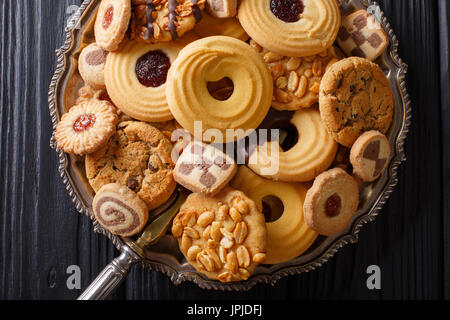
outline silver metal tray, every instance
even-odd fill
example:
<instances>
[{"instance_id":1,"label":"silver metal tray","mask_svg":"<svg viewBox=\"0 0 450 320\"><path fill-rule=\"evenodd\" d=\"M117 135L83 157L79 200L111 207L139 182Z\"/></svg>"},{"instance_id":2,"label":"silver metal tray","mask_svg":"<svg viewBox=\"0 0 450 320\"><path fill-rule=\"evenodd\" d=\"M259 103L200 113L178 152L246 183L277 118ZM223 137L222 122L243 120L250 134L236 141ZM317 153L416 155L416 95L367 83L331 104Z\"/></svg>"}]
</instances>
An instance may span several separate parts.
<instances>
[{"instance_id":1,"label":"silver metal tray","mask_svg":"<svg viewBox=\"0 0 450 320\"><path fill-rule=\"evenodd\" d=\"M361 203L358 211L348 228L339 234L331 237L319 237L308 251L301 256L286 263L259 266L251 278L242 282L226 284L210 280L197 272L188 264L178 249L177 243L172 236L164 236L157 245L147 248L144 259L132 253L121 238L113 235L101 227L94 218L91 208L91 204L94 194L84 175L84 159L66 154L57 147L53 136L50 143L56 151L59 158L59 165L58 169L64 184L78 212L87 215L93 222L96 232L107 236L122 254L109 270L119 274L120 281L128 270L118 270L122 262L126 265L137 263L144 267L164 273L177 285L185 281L192 281L202 288L218 290L249 290L257 283L267 283L273 285L281 278L288 275L299 274L319 268L323 265L341 248L347 244L357 242L359 232L365 224L374 220L390 196L398 182L397 171L400 164L406 160L404 144L410 123L411 113L409 97L406 88L405 78L408 66L398 57L398 41L390 25L377 3L370 0L339 0L343 14L358 8L365 8L377 18L390 38L390 44L387 50L377 62L385 72L393 90L395 99L395 109L394 120L388 135L391 143L392 151L389 167L382 177L374 183L363 185L361 193ZM100 0L85 0L73 17L71 25L65 28L66 40L63 46L56 50L57 58L57 67L50 85L49 96L49 109L54 131L61 116L74 104L78 88L83 84L77 70L77 60L80 52L84 45L93 41L93 23ZM102 285L97 283L97 287Z\"/></svg>"}]
</instances>

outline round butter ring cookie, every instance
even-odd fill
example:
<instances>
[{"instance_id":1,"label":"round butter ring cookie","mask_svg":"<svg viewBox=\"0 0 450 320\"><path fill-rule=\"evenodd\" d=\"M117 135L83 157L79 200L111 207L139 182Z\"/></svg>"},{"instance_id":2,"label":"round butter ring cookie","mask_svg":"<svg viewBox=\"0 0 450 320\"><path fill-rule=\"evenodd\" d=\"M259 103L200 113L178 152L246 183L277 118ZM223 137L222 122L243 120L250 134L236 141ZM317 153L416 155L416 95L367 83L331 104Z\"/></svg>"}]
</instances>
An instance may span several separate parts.
<instances>
[{"instance_id":1,"label":"round butter ring cookie","mask_svg":"<svg viewBox=\"0 0 450 320\"><path fill-rule=\"evenodd\" d=\"M339 168L334 168L318 176L314 182L313 186L308 191L305 199L304 208L305 220L309 227L317 231L320 235L329 236L339 233L347 227L358 208L359 202L359 189L358 184L355 179Z\"/></svg>"},{"instance_id":2,"label":"round butter ring cookie","mask_svg":"<svg viewBox=\"0 0 450 320\"><path fill-rule=\"evenodd\" d=\"M92 208L97 221L107 230L113 234L125 237L129 237L139 233L147 223L149 218L148 209L144 201L139 198L138 195L128 188L116 183L104 185L95 196L93 200Z\"/></svg>"},{"instance_id":3,"label":"round butter ring cookie","mask_svg":"<svg viewBox=\"0 0 450 320\"><path fill-rule=\"evenodd\" d=\"M113 102L121 111L135 119L148 122L163 122L173 119L166 98L166 82L168 72L175 60L181 48L181 44L167 43L154 44L154 45L136 42L127 42L120 51L110 53L107 59L105 71L105 79L107 90Z\"/></svg>"},{"instance_id":4,"label":"round butter ring cookie","mask_svg":"<svg viewBox=\"0 0 450 320\"><path fill-rule=\"evenodd\" d=\"M230 186L242 191L255 202L257 207L266 217L267 237L266 264L276 264L288 261L302 255L314 242L317 238L318 234L307 226L304 219L303 210L304 199L306 195L307 189L303 184L299 183L276 182L262 178L254 173L247 167L241 165L237 174ZM280 217L274 221L269 218L275 215ZM277 205L276 200L282 204Z\"/></svg>"},{"instance_id":5,"label":"round butter ring cookie","mask_svg":"<svg viewBox=\"0 0 450 320\"><path fill-rule=\"evenodd\" d=\"M105 146L96 152L87 156L85 161L86 175L95 193L106 184L117 183L126 186L136 193L146 203L149 210L157 208L169 199L176 187L173 175L174 164L171 157L172 144L159 130L147 123L134 121L127 121L119 124L116 132Z\"/></svg>"},{"instance_id":6,"label":"round butter ring cookie","mask_svg":"<svg viewBox=\"0 0 450 320\"><path fill-rule=\"evenodd\" d=\"M109 102L93 99L79 104L73 107L66 113L62 117L56 128L55 137L58 147L69 154L84 155L92 153L103 147L114 133L116 129L116 125L118 121L118 117L113 107Z\"/></svg>"},{"instance_id":7,"label":"round butter ring cookie","mask_svg":"<svg viewBox=\"0 0 450 320\"><path fill-rule=\"evenodd\" d=\"M199 272L214 280L218 280L224 283L247 280L259 264L264 263L266 256L266 243L267 235L264 216L257 208L254 202L242 192L227 187L213 198L199 193L194 193L189 196L174 219L172 227L172 234L178 241L180 250L192 266Z\"/></svg>"},{"instance_id":8,"label":"round butter ring cookie","mask_svg":"<svg viewBox=\"0 0 450 320\"><path fill-rule=\"evenodd\" d=\"M265 48L281 55L292 57L301 57L314 55L327 49L332 46L337 36L341 23L341 16L340 9L336 0L245 0L241 2L238 12L238 17L243 27L252 39Z\"/></svg>"},{"instance_id":9,"label":"round butter ring cookie","mask_svg":"<svg viewBox=\"0 0 450 320\"><path fill-rule=\"evenodd\" d=\"M328 68L339 60L342 55L337 48L332 47L316 55L300 58L282 56L259 46L254 40L250 40L250 45L261 55L271 71L273 78L275 99L272 104L272 107L280 111L287 110L294 111L303 108L307 108L318 102L319 96L320 83L323 75Z\"/></svg>"},{"instance_id":10,"label":"round butter ring cookie","mask_svg":"<svg viewBox=\"0 0 450 320\"><path fill-rule=\"evenodd\" d=\"M197 25L193 30L193 32L202 38L211 36L220 35L232 37L244 41L246 41L250 38L242 27L237 18L216 18L211 16L205 13L203 19Z\"/></svg>"},{"instance_id":11,"label":"round butter ring cookie","mask_svg":"<svg viewBox=\"0 0 450 320\"><path fill-rule=\"evenodd\" d=\"M131 5L130 0L102 0L97 15L94 28L95 36L97 45L101 48L108 51L116 51L123 39L128 28L131 15Z\"/></svg>"},{"instance_id":12,"label":"round butter ring cookie","mask_svg":"<svg viewBox=\"0 0 450 320\"><path fill-rule=\"evenodd\" d=\"M391 124L394 110L394 97L388 80L380 67L366 58L350 57L333 64L327 71L323 77L321 84L319 98L320 111L323 122L330 133L338 143L350 148L359 136L366 131L376 130L386 134Z\"/></svg>"},{"instance_id":13,"label":"round butter ring cookie","mask_svg":"<svg viewBox=\"0 0 450 320\"><path fill-rule=\"evenodd\" d=\"M193 29L196 24L202 20L206 0L131 0L132 4L132 8L130 30L130 40L151 43L168 42L176 40L187 32Z\"/></svg>"},{"instance_id":14,"label":"round butter ring cookie","mask_svg":"<svg viewBox=\"0 0 450 320\"><path fill-rule=\"evenodd\" d=\"M214 36L198 40L183 48L169 72L167 83L167 99L172 113L181 126L193 134L199 134L195 130L196 121L200 123L202 132L202 139L207 142L229 142L241 139L251 133L264 119L270 107L273 96L272 78L268 69L261 57L244 42L230 37L220 36ZM209 91L210 85L225 80L230 81L230 95L217 100ZM211 136L203 133L211 128L219 135ZM227 129L229 129L233 133L227 135Z\"/></svg>"},{"instance_id":15,"label":"round butter ring cookie","mask_svg":"<svg viewBox=\"0 0 450 320\"><path fill-rule=\"evenodd\" d=\"M106 60L108 52L99 47L95 44L91 44L84 48L81 53L78 62L78 68L79 72L85 83L86 83L95 89L105 89L105 80L104 73Z\"/></svg>"},{"instance_id":16,"label":"round butter ring cookie","mask_svg":"<svg viewBox=\"0 0 450 320\"><path fill-rule=\"evenodd\" d=\"M338 149L338 145L328 133L322 123L319 112L316 108L300 109L296 112L282 111L282 112L272 109L268 116L261 126L262 129L286 131L287 135L280 147L280 141L268 141L258 144L254 150L251 150L247 165L258 175L277 181L296 182L305 182L313 180L316 176L329 168L335 158Z\"/></svg>"},{"instance_id":17,"label":"round butter ring cookie","mask_svg":"<svg viewBox=\"0 0 450 320\"><path fill-rule=\"evenodd\" d=\"M356 141L351 150L350 155L350 161L354 170L354 174L364 181L369 182L374 181L380 177L387 167L389 163L391 150L389 141L385 135L377 131L369 131L360 136Z\"/></svg>"}]
</instances>

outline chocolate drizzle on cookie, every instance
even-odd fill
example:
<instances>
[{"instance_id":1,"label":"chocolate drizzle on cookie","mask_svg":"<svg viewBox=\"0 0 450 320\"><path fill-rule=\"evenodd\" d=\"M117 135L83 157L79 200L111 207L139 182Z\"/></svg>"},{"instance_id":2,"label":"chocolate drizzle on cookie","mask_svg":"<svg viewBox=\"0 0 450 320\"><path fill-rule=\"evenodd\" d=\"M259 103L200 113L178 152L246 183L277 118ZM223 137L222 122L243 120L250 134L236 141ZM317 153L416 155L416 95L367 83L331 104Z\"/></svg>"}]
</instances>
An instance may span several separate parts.
<instances>
[{"instance_id":1,"label":"chocolate drizzle on cookie","mask_svg":"<svg viewBox=\"0 0 450 320\"><path fill-rule=\"evenodd\" d=\"M178 1L176 0L168 0L169 6L168 4L169 12L169 17L168 28L171 34L173 40L176 40L178 37L176 22L178 22L176 10L178 5Z\"/></svg>"},{"instance_id":2,"label":"chocolate drizzle on cookie","mask_svg":"<svg viewBox=\"0 0 450 320\"><path fill-rule=\"evenodd\" d=\"M196 22L198 22L203 18L203 14L199 6L198 5L198 0L192 0L193 8L193 13L194 17L196 20Z\"/></svg>"}]
</instances>

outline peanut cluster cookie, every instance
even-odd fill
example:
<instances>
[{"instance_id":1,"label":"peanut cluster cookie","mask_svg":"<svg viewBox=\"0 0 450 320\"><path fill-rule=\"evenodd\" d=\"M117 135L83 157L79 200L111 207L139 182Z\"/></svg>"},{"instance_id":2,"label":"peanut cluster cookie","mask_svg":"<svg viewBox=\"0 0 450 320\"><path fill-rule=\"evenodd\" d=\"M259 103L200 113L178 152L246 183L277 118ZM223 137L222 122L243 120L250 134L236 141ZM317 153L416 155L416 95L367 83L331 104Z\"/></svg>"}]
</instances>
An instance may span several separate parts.
<instances>
[{"instance_id":1,"label":"peanut cluster cookie","mask_svg":"<svg viewBox=\"0 0 450 320\"><path fill-rule=\"evenodd\" d=\"M179 213L173 222L172 233L178 240L181 251L193 267L211 279L228 282L247 280L253 272L257 265L264 262L266 257L266 239L267 235L264 217L256 207L255 203L242 192L227 187L214 197L210 197L197 193L191 194L181 208Z\"/></svg>"},{"instance_id":2,"label":"peanut cluster cookie","mask_svg":"<svg viewBox=\"0 0 450 320\"><path fill-rule=\"evenodd\" d=\"M327 129L337 142L347 147L351 147L357 138L366 131L377 130L385 134L388 130L392 121L394 106L394 97L389 83L380 67L376 64L366 59L357 57L351 57L340 61L331 66L322 78L319 99L321 117Z\"/></svg>"},{"instance_id":3,"label":"peanut cluster cookie","mask_svg":"<svg viewBox=\"0 0 450 320\"><path fill-rule=\"evenodd\" d=\"M172 145L168 139L158 130L149 124L142 122L130 121L119 124L117 131L109 141L107 145L98 151L86 157L86 173L93 190L97 191L106 184L115 182L128 187L135 192L147 205L150 210L156 208L166 202L174 191L176 186L173 176L174 165L171 158Z\"/></svg>"},{"instance_id":4,"label":"peanut cluster cookie","mask_svg":"<svg viewBox=\"0 0 450 320\"><path fill-rule=\"evenodd\" d=\"M263 48L252 39L249 44L261 55L271 71L273 77L274 87L274 100L271 106L280 111L285 110L295 111L303 108L307 108L318 102L319 96L320 83L323 75L329 67L338 61L344 56L334 46L316 55L307 57L289 57L283 56Z\"/></svg>"},{"instance_id":5,"label":"peanut cluster cookie","mask_svg":"<svg viewBox=\"0 0 450 320\"><path fill-rule=\"evenodd\" d=\"M131 40L150 42L168 42L177 39L188 31L193 29L195 25L202 19L206 0L131 0L133 9L131 14L130 37Z\"/></svg>"}]
</instances>

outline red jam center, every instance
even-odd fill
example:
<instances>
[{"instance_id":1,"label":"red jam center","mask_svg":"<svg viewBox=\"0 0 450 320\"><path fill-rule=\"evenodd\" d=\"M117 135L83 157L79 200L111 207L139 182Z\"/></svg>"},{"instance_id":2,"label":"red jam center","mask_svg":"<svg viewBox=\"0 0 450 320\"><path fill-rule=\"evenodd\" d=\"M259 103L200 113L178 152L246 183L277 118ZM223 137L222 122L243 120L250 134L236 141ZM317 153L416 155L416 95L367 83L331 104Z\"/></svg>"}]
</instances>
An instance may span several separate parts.
<instances>
[{"instance_id":1,"label":"red jam center","mask_svg":"<svg viewBox=\"0 0 450 320\"><path fill-rule=\"evenodd\" d=\"M111 24L113 20L114 11L114 7L112 5L110 8L109 7L105 13L102 24L104 29L108 29Z\"/></svg>"},{"instance_id":2,"label":"red jam center","mask_svg":"<svg viewBox=\"0 0 450 320\"><path fill-rule=\"evenodd\" d=\"M326 212L327 216L331 217L335 217L339 215L341 208L341 199L338 194L333 194L332 196L327 199L325 207Z\"/></svg>"},{"instance_id":3,"label":"red jam center","mask_svg":"<svg viewBox=\"0 0 450 320\"><path fill-rule=\"evenodd\" d=\"M75 122L73 126L74 131L78 133L84 132L93 127L94 123L95 125L96 118L94 114L87 114L79 117Z\"/></svg>"},{"instance_id":4,"label":"red jam center","mask_svg":"<svg viewBox=\"0 0 450 320\"><path fill-rule=\"evenodd\" d=\"M171 65L170 60L165 53L159 50L149 52L143 56L137 61L136 68L136 72L139 82L143 85L147 87L152 87L156 88L162 85L166 82L169 69Z\"/></svg>"},{"instance_id":5,"label":"red jam center","mask_svg":"<svg viewBox=\"0 0 450 320\"><path fill-rule=\"evenodd\" d=\"M296 22L300 20L300 16L303 12L304 8L304 3L300 0L271 0L270 5L272 13L278 18L283 21L289 23Z\"/></svg>"}]
</instances>

